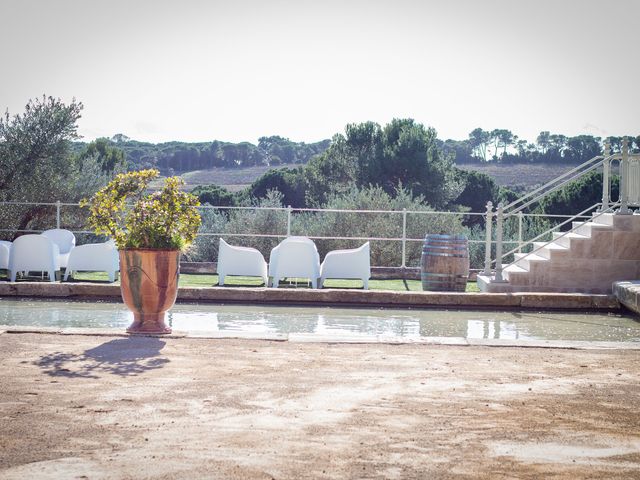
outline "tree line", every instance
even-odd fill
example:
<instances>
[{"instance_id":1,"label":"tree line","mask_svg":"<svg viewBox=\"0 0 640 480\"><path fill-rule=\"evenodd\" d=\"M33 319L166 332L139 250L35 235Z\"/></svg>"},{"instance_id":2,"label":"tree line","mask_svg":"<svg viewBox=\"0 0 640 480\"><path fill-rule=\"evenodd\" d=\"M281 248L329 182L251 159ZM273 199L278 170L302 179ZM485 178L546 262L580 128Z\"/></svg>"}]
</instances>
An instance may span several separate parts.
<instances>
[{"instance_id":1,"label":"tree line","mask_svg":"<svg viewBox=\"0 0 640 480\"><path fill-rule=\"evenodd\" d=\"M174 141L155 144L132 139L122 134L118 134L107 140L124 152L129 170L148 168L157 168L166 176L190 171L214 168L246 168L256 166L304 165L313 158L323 153L330 147L332 140L328 139L313 143L297 142L278 136L260 137L257 145L247 142L233 143L216 140L209 142L190 143ZM589 135L570 136L542 131L533 142L519 137L508 129L485 130L476 127L465 140L436 139L436 144L446 156L450 156L455 164L477 164L492 162L501 164L546 163L578 164L602 153L605 140L610 143L612 152L620 152L623 136L610 136L605 138ZM640 136L629 135L631 150L640 150ZM78 152L87 146L79 141L75 147Z\"/></svg>"},{"instance_id":2,"label":"tree line","mask_svg":"<svg viewBox=\"0 0 640 480\"><path fill-rule=\"evenodd\" d=\"M621 151L623 136L611 136L604 138L587 135L567 136L560 134L553 134L548 131L541 131L534 143L520 138L508 129L483 130L482 128L476 128L470 133L468 138L463 140L446 140L439 144L444 151L454 156L456 163L461 164L493 162L506 164L529 163L557 163L578 164L603 153L603 146L605 141L609 142L613 153ZM640 136L628 135L631 150L640 150Z\"/></svg>"},{"instance_id":3,"label":"tree line","mask_svg":"<svg viewBox=\"0 0 640 480\"><path fill-rule=\"evenodd\" d=\"M165 175L173 175L195 170L204 170L214 168L245 168L259 166L304 165L313 158L324 153L333 141L328 139L313 143L295 142L281 136L267 136L259 138L257 145L247 142L234 143L219 141L189 143L175 141L156 144L134 140L121 133L105 140L124 152L128 170L157 168ZM610 136L605 139L588 135L568 136L542 131L533 142L520 138L508 129L485 130L476 127L464 140L436 139L436 144L444 154L452 158L454 164L477 164L492 162L501 164L546 163L578 164L602 153L604 141L609 141L613 153L620 151L623 137ZM640 150L640 136L629 135L631 150ZM76 142L73 150L81 152L88 144Z\"/></svg>"},{"instance_id":4,"label":"tree line","mask_svg":"<svg viewBox=\"0 0 640 480\"><path fill-rule=\"evenodd\" d=\"M244 168L256 166L278 166L284 164L305 164L311 158L327 149L331 141L323 140L315 143L295 142L279 136L261 137L257 145L247 142L234 143L215 140L210 142L191 143L174 141L156 144L134 140L122 134L116 134L109 140L113 145L124 152L129 170L136 170L150 168L157 168L165 175L173 175L189 171L216 168ZM77 142L76 149L80 150L86 146Z\"/></svg>"}]
</instances>

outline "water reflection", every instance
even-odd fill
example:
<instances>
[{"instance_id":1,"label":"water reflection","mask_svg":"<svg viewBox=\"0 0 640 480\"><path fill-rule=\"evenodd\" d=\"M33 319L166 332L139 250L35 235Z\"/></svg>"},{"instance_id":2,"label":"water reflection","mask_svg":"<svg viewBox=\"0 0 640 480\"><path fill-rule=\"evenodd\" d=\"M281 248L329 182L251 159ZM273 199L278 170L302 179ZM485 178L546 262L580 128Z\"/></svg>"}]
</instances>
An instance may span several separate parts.
<instances>
[{"instance_id":1,"label":"water reflection","mask_svg":"<svg viewBox=\"0 0 640 480\"><path fill-rule=\"evenodd\" d=\"M507 321L485 320L469 320L467 323L467 331L465 337L467 338L482 339L520 339L520 331L515 323Z\"/></svg>"},{"instance_id":2,"label":"water reflection","mask_svg":"<svg viewBox=\"0 0 640 480\"><path fill-rule=\"evenodd\" d=\"M324 336L333 335L389 336L406 338L433 337L461 337L479 339L567 340L616 341L640 341L640 323L631 317L609 314L510 312L438 310L400 310L315 307L311 308L228 305L214 305L178 304L168 314L168 323L177 331L205 332L232 331L260 334L316 333ZM0 300L0 325L49 326L64 328L68 327L125 328L132 320L132 314L120 303L23 300Z\"/></svg>"},{"instance_id":3,"label":"water reflection","mask_svg":"<svg viewBox=\"0 0 640 480\"><path fill-rule=\"evenodd\" d=\"M122 305L109 302L96 302L92 303L82 302L26 300L0 300L0 325L39 326L47 326L65 328L75 327L118 328L128 325L132 321L133 315Z\"/></svg>"}]
</instances>

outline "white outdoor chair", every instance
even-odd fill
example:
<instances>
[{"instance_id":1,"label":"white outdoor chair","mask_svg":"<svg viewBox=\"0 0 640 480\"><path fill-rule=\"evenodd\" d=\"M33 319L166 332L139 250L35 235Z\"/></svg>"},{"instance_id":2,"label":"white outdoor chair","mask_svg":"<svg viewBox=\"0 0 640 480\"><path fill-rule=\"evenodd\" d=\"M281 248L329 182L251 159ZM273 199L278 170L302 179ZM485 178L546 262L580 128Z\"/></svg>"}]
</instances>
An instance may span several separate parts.
<instances>
[{"instance_id":1,"label":"white outdoor chair","mask_svg":"<svg viewBox=\"0 0 640 480\"><path fill-rule=\"evenodd\" d=\"M69 254L76 244L76 240L75 236L71 231L63 229L52 229L42 232L42 235L48 238L58 246L60 252L59 255L59 259L60 267L66 268L68 263Z\"/></svg>"},{"instance_id":2,"label":"white outdoor chair","mask_svg":"<svg viewBox=\"0 0 640 480\"><path fill-rule=\"evenodd\" d=\"M50 282L55 282L56 278L56 272L60 270L59 257L59 247L46 236L30 234L19 237L13 242L10 253L8 269L10 273L10 281L14 283L18 272L40 271L48 273Z\"/></svg>"},{"instance_id":3,"label":"white outdoor chair","mask_svg":"<svg viewBox=\"0 0 640 480\"><path fill-rule=\"evenodd\" d=\"M313 241L305 237L289 237L281 242L279 245L272 249L269 264L269 276L272 277L272 287L277 288L281 279L288 277L303 278L309 278L313 289L317 288L317 282L320 275L320 268L319 255L316 247Z\"/></svg>"},{"instance_id":4,"label":"white outdoor chair","mask_svg":"<svg viewBox=\"0 0 640 480\"><path fill-rule=\"evenodd\" d=\"M220 237L219 244L217 271L219 278L219 285L223 287L225 277L237 275L244 276L257 276L263 279L265 286L268 286L267 264L262 254L256 249L248 247L231 246Z\"/></svg>"},{"instance_id":5,"label":"white outdoor chair","mask_svg":"<svg viewBox=\"0 0 640 480\"><path fill-rule=\"evenodd\" d=\"M9 259L12 243L8 241L0 241L0 269L8 269Z\"/></svg>"},{"instance_id":6,"label":"white outdoor chair","mask_svg":"<svg viewBox=\"0 0 640 480\"><path fill-rule=\"evenodd\" d=\"M325 280L329 278L350 279L358 279L362 280L365 290L368 290L368 281L371 275L370 268L370 244L367 242L360 247L355 249L336 250L328 252L320 268L320 280L319 287L322 288Z\"/></svg>"},{"instance_id":7,"label":"white outdoor chair","mask_svg":"<svg viewBox=\"0 0 640 480\"><path fill-rule=\"evenodd\" d=\"M116 272L119 271L119 254L114 242L111 240L104 243L87 244L74 247L70 252L64 278L66 282L71 272L86 271L107 271L109 282L114 282L116 279Z\"/></svg>"}]
</instances>

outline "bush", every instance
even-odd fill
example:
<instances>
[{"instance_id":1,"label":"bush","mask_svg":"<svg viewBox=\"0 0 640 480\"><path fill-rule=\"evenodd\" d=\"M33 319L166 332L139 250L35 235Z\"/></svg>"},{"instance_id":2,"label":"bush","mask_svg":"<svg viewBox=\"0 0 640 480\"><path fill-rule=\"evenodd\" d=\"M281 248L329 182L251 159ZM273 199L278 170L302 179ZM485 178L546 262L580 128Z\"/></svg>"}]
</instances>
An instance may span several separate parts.
<instances>
[{"instance_id":1,"label":"bush","mask_svg":"<svg viewBox=\"0 0 640 480\"><path fill-rule=\"evenodd\" d=\"M195 207L199 205L197 197L178 190L183 182L177 177L166 178L163 189L155 193L144 194L149 183L160 174L157 170L143 170L118 175L106 186L93 195L90 200L82 200L81 205L89 208L90 214L88 224L98 234L111 236L115 241L119 249L134 248L163 249L184 249L192 243L200 225L200 216ZM135 200L132 207L125 202L132 196Z\"/></svg>"},{"instance_id":2,"label":"bush","mask_svg":"<svg viewBox=\"0 0 640 480\"><path fill-rule=\"evenodd\" d=\"M231 210L224 233L234 234L251 233L255 234L278 235L280 237L232 237L226 238L235 245L251 247L259 249L267 259L270 252L287 234L287 212L283 210L242 210ZM259 200L255 206L262 207L282 208L282 194L277 191L268 191L265 197Z\"/></svg>"},{"instance_id":3,"label":"bush","mask_svg":"<svg viewBox=\"0 0 640 480\"><path fill-rule=\"evenodd\" d=\"M357 212L311 212L296 214L292 222L292 234L316 237L360 237L353 240L327 240L319 239L315 241L322 258L330 250L346 248L355 248L371 238L371 264L377 266L400 266L402 262L402 243L398 241L375 240L375 238L402 238L403 215L401 210L406 209L410 212L422 213L407 213L407 237L420 240L406 243L406 266L418 266L420 260L422 245L421 240L426 233L444 233L453 234L466 233L467 229L462 225L460 216L454 215L428 214L433 211L425 202L422 196L414 197L410 191L399 187L393 197L377 185L362 189L354 188L346 194L340 196L332 195L323 207L327 209L361 210ZM382 210L383 213L365 212L368 210Z\"/></svg>"}]
</instances>

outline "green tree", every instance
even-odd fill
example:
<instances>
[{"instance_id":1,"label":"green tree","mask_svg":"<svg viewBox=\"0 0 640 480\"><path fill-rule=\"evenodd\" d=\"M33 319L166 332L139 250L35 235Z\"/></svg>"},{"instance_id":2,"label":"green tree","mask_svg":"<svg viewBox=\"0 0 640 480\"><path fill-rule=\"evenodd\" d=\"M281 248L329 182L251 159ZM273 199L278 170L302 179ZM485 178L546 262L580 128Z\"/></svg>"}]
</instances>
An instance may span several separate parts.
<instances>
[{"instance_id":1,"label":"green tree","mask_svg":"<svg viewBox=\"0 0 640 480\"><path fill-rule=\"evenodd\" d=\"M191 192L192 194L197 196L201 204L205 204L206 203L213 206L236 206L236 198L233 193L223 187L216 185L201 185L194 188Z\"/></svg>"},{"instance_id":2,"label":"green tree","mask_svg":"<svg viewBox=\"0 0 640 480\"><path fill-rule=\"evenodd\" d=\"M121 169L126 165L124 152L120 149L113 146L113 142L105 138L100 138L88 144L78 157L80 164L92 158L96 162L103 173L112 173Z\"/></svg>"},{"instance_id":3,"label":"green tree","mask_svg":"<svg viewBox=\"0 0 640 480\"><path fill-rule=\"evenodd\" d=\"M400 184L417 195L422 195L429 204L437 208L442 208L460 193L461 187L456 181L451 156L445 155L439 147L435 130L431 128L427 128L411 119L395 119L383 128L373 122L347 125L344 135L336 135L329 149L321 156L309 164L308 181L313 202L317 204L322 203L331 195L349 190L352 186L363 187L370 185L378 185L391 195Z\"/></svg>"},{"instance_id":4,"label":"green tree","mask_svg":"<svg viewBox=\"0 0 640 480\"><path fill-rule=\"evenodd\" d=\"M111 139L113 142L118 143L123 143L131 141L130 137L127 136L121 133L117 133L119 134L115 134Z\"/></svg>"},{"instance_id":5,"label":"green tree","mask_svg":"<svg viewBox=\"0 0 640 480\"><path fill-rule=\"evenodd\" d=\"M594 171L587 174L578 180L571 182L561 189L553 193L542 199L538 208L538 211L551 215L574 215L584 210L601 201L602 197L602 174ZM619 189L619 178L615 175L611 181L611 197L617 200Z\"/></svg>"},{"instance_id":6,"label":"green tree","mask_svg":"<svg viewBox=\"0 0 640 480\"><path fill-rule=\"evenodd\" d=\"M506 129L495 129L490 133L490 137L494 144L493 148L494 154L494 158L498 159L499 155L498 155L500 148L502 148L502 152L501 156L504 157L506 154L507 148L512 145L516 141L512 132Z\"/></svg>"},{"instance_id":7,"label":"green tree","mask_svg":"<svg viewBox=\"0 0 640 480\"><path fill-rule=\"evenodd\" d=\"M486 209L486 202L491 201L496 205L500 195L500 189L491 176L475 171L456 170L460 182L464 182L465 186L459 196L455 199L455 203L461 206L466 207L472 212L484 212Z\"/></svg>"},{"instance_id":8,"label":"green tree","mask_svg":"<svg viewBox=\"0 0 640 480\"><path fill-rule=\"evenodd\" d=\"M566 150L564 154L564 159L569 162L574 163L581 163L602 153L600 142L600 138L589 135L579 135L574 137L569 137L566 142Z\"/></svg>"},{"instance_id":9,"label":"green tree","mask_svg":"<svg viewBox=\"0 0 640 480\"><path fill-rule=\"evenodd\" d=\"M541 131L536 140L536 142L538 146L540 151L543 155L546 154L546 153L549 148L551 143L550 136L550 132L548 131Z\"/></svg>"},{"instance_id":10,"label":"green tree","mask_svg":"<svg viewBox=\"0 0 640 480\"><path fill-rule=\"evenodd\" d=\"M0 119L0 201L41 202L51 202L59 199L70 200L78 197L73 188L73 180L79 170L78 163L72 152L71 141L79 138L76 123L84 106L74 100L68 106L57 98L43 96L27 103L24 113L11 116L8 111ZM44 217L50 218L53 212L50 207L38 206L7 208L2 212L5 228L21 230L34 227L33 223Z\"/></svg>"},{"instance_id":11,"label":"green tree","mask_svg":"<svg viewBox=\"0 0 640 480\"><path fill-rule=\"evenodd\" d=\"M470 145L472 149L476 156L480 158L485 162L487 161L487 149L491 134L487 131L485 131L481 128L475 128L469 135L469 139Z\"/></svg>"},{"instance_id":12,"label":"green tree","mask_svg":"<svg viewBox=\"0 0 640 480\"><path fill-rule=\"evenodd\" d=\"M283 201L285 205L290 205L295 208L302 208L306 206L306 184L302 168L281 168L269 170L255 181L248 189L250 197L257 199L265 197L269 191L276 190L281 193Z\"/></svg>"},{"instance_id":13,"label":"green tree","mask_svg":"<svg viewBox=\"0 0 640 480\"><path fill-rule=\"evenodd\" d=\"M8 111L0 119L0 183L0 195L3 200L20 200L35 197L40 200L51 200L46 196L55 186L51 184L58 178L67 176L72 169L70 141L79 138L76 124L83 106L74 100L70 105L65 105L61 100L50 97L40 99L30 100L26 106L24 114L17 114L11 117Z\"/></svg>"},{"instance_id":14,"label":"green tree","mask_svg":"<svg viewBox=\"0 0 640 480\"><path fill-rule=\"evenodd\" d=\"M549 150L548 154L552 152L555 157L559 159L563 157L567 144L567 138L565 135L557 134L552 134L549 138Z\"/></svg>"},{"instance_id":15,"label":"green tree","mask_svg":"<svg viewBox=\"0 0 640 480\"><path fill-rule=\"evenodd\" d=\"M478 163L479 158L475 157L469 140L462 140L458 141L456 140L448 139L445 141L438 144L445 154L451 156L456 164Z\"/></svg>"}]
</instances>

